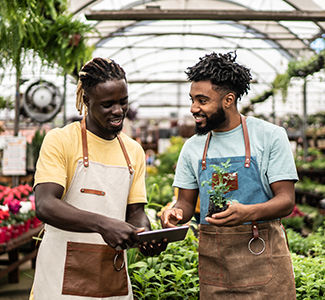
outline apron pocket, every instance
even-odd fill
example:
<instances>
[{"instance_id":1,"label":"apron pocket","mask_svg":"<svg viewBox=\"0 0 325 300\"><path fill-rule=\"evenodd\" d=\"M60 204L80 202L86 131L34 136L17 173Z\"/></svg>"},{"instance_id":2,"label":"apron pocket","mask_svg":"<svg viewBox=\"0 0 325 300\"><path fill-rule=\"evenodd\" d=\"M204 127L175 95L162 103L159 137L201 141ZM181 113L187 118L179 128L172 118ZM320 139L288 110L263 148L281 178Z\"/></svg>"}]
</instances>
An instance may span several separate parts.
<instances>
[{"instance_id":1,"label":"apron pocket","mask_svg":"<svg viewBox=\"0 0 325 300\"><path fill-rule=\"evenodd\" d=\"M200 230L199 255L199 274L201 283L228 288L239 288L259 286L264 285L272 279L272 270L270 254L270 249L267 229L259 230L259 236L265 241L265 248L263 253L259 255L252 254L248 248L248 244L252 237L252 231L242 232L223 232L223 233ZM262 241L258 239L253 241L250 246L252 250L256 253L260 252L264 246Z\"/></svg>"},{"instance_id":2,"label":"apron pocket","mask_svg":"<svg viewBox=\"0 0 325 300\"><path fill-rule=\"evenodd\" d=\"M73 295L93 297L107 297L128 295L127 274L124 259L124 251L117 251L106 245L83 243L68 242L63 282L62 293L64 295Z\"/></svg>"}]
</instances>

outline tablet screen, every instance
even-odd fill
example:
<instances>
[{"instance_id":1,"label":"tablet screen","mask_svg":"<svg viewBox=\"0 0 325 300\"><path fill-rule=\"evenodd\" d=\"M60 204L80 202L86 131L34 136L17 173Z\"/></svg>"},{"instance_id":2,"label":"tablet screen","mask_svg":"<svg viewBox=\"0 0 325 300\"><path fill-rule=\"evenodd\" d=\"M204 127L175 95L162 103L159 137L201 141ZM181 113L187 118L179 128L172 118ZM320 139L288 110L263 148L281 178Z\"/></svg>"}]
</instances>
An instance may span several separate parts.
<instances>
[{"instance_id":1,"label":"tablet screen","mask_svg":"<svg viewBox=\"0 0 325 300\"><path fill-rule=\"evenodd\" d=\"M181 226L179 227L172 228L158 229L160 230L147 231L138 233L138 238L139 236L140 243L145 242L150 242L154 239L157 243L162 241L166 238L168 243L183 240L186 236L189 226Z\"/></svg>"}]
</instances>

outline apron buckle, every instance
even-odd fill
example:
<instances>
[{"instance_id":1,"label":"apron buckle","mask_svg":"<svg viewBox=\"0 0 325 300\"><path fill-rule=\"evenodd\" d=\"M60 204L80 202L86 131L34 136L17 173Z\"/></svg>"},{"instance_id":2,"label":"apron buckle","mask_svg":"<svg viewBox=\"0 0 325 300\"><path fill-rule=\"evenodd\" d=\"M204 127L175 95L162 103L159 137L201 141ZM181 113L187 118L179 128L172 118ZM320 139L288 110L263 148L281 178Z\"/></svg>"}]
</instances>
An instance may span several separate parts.
<instances>
[{"instance_id":1,"label":"apron buckle","mask_svg":"<svg viewBox=\"0 0 325 300\"><path fill-rule=\"evenodd\" d=\"M248 249L252 254L256 255L260 255L265 251L266 245L265 247L265 242L263 238L259 237L259 234L257 226L255 222L252 223L252 228L253 236L248 243ZM254 240L260 240L262 243L262 249L260 251L256 252L251 249L251 245Z\"/></svg>"},{"instance_id":2,"label":"apron buckle","mask_svg":"<svg viewBox=\"0 0 325 300\"><path fill-rule=\"evenodd\" d=\"M113 265L115 269L115 270L119 272L120 271L125 267L125 263L124 258L121 265L119 266L117 266L117 261L120 254L122 254L122 258L123 256L123 251L118 251L115 256L114 258Z\"/></svg>"}]
</instances>

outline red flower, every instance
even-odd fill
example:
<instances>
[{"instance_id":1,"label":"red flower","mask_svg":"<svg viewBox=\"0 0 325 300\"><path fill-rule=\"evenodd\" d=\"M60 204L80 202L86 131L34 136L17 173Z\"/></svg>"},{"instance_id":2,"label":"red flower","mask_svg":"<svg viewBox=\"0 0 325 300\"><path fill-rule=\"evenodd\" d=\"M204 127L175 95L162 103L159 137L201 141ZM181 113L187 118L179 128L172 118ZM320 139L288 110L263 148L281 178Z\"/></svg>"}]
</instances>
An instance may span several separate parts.
<instances>
[{"instance_id":1,"label":"red flower","mask_svg":"<svg viewBox=\"0 0 325 300\"><path fill-rule=\"evenodd\" d=\"M0 210L0 220L4 220L8 219L10 215L9 211L6 211Z\"/></svg>"}]
</instances>

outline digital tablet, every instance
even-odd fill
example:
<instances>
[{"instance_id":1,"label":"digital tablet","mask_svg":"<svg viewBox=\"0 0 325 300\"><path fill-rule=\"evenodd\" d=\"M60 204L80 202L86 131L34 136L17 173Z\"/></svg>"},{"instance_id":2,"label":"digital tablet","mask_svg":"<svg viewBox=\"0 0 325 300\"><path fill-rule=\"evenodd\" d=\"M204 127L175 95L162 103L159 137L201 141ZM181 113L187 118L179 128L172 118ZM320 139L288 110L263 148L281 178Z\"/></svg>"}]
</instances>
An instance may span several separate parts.
<instances>
[{"instance_id":1,"label":"digital tablet","mask_svg":"<svg viewBox=\"0 0 325 300\"><path fill-rule=\"evenodd\" d=\"M142 232L138 233L139 240L140 242L138 243L146 242L150 242L154 239L157 243L162 241L166 238L168 243L183 240L186 236L189 226L181 226L179 227L162 229L149 231Z\"/></svg>"}]
</instances>

